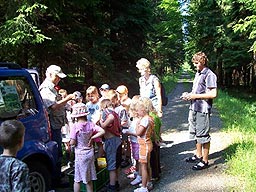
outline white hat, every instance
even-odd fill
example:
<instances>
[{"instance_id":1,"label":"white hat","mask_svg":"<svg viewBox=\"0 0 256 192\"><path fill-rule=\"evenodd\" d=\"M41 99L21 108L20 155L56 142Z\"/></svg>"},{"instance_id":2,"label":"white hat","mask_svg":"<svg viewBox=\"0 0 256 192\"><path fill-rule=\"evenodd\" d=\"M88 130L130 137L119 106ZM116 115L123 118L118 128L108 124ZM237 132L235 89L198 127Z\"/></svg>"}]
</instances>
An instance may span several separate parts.
<instances>
[{"instance_id":1,"label":"white hat","mask_svg":"<svg viewBox=\"0 0 256 192\"><path fill-rule=\"evenodd\" d=\"M72 110L71 117L82 117L88 115L89 113L87 110L87 108L85 104L83 103L77 103L72 106Z\"/></svg>"},{"instance_id":2,"label":"white hat","mask_svg":"<svg viewBox=\"0 0 256 192\"><path fill-rule=\"evenodd\" d=\"M109 90L110 88L111 87L107 84L103 84L100 88L100 90Z\"/></svg>"},{"instance_id":3,"label":"white hat","mask_svg":"<svg viewBox=\"0 0 256 192\"><path fill-rule=\"evenodd\" d=\"M67 75L63 73L61 68L59 66L55 65L51 65L47 68L46 72L49 73L53 73L60 77L61 78L65 78L66 76Z\"/></svg>"},{"instance_id":4,"label":"white hat","mask_svg":"<svg viewBox=\"0 0 256 192\"><path fill-rule=\"evenodd\" d=\"M77 91L76 90L73 94L75 95L75 100L82 99L83 98L81 92Z\"/></svg>"}]
</instances>

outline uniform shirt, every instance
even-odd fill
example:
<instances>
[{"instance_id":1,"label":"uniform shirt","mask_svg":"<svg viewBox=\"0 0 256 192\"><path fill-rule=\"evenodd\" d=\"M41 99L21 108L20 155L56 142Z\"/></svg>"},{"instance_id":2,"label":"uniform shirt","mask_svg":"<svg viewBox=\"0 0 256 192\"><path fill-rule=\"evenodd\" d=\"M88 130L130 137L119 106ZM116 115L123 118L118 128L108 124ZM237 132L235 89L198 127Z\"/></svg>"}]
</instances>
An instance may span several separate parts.
<instances>
[{"instance_id":1,"label":"uniform shirt","mask_svg":"<svg viewBox=\"0 0 256 192\"><path fill-rule=\"evenodd\" d=\"M26 164L23 162L13 157L1 155L0 158L1 171L0 172L0 191L3 192L11 192L9 191L17 192L15 191L30 192L31 190L30 185L29 174L29 170Z\"/></svg>"},{"instance_id":2,"label":"uniform shirt","mask_svg":"<svg viewBox=\"0 0 256 192\"><path fill-rule=\"evenodd\" d=\"M201 72L197 72L194 79L193 84L192 93L196 94L200 94L207 93L210 89L215 88L217 88L217 78L216 76L209 68L205 67ZM194 99L196 100L191 100L191 102L190 109L197 112L205 113L209 113L211 112L212 104L212 99Z\"/></svg>"},{"instance_id":3,"label":"uniform shirt","mask_svg":"<svg viewBox=\"0 0 256 192\"><path fill-rule=\"evenodd\" d=\"M39 90L43 100L44 104L48 110L51 127L53 129L61 129L63 125L64 126L67 121L66 116L65 106L56 110L52 110L51 107L53 105L59 100L61 99L61 98L56 89L54 83L47 79L45 79L43 83L40 85Z\"/></svg>"}]
</instances>

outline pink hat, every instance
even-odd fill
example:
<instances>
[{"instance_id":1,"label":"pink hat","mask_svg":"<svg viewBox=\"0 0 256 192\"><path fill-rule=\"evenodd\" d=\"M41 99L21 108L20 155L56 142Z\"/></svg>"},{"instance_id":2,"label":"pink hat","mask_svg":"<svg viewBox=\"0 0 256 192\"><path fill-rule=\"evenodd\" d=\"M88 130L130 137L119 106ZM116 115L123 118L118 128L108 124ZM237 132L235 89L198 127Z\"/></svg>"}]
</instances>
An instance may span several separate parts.
<instances>
[{"instance_id":1,"label":"pink hat","mask_svg":"<svg viewBox=\"0 0 256 192\"><path fill-rule=\"evenodd\" d=\"M88 115L89 113L87 110L87 108L85 104L83 103L77 103L72 106L72 110L71 117L82 117Z\"/></svg>"}]
</instances>

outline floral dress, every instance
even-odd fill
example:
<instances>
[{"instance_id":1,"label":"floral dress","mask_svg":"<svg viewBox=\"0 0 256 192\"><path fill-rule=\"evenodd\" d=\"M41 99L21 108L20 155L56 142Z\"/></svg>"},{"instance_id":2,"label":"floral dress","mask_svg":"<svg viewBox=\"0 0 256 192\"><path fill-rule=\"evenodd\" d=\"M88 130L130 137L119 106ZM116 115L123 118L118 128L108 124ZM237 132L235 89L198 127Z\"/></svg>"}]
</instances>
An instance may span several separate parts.
<instances>
[{"instance_id":1,"label":"floral dress","mask_svg":"<svg viewBox=\"0 0 256 192\"><path fill-rule=\"evenodd\" d=\"M96 174L94 151L93 145L89 147L88 143L90 139L94 133L99 131L100 127L91 122L86 122L82 123L76 123L72 128L70 134L70 138L76 140L75 153L75 168L74 181L77 182L81 182L81 181L85 184L92 180L96 180L97 179Z\"/></svg>"}]
</instances>

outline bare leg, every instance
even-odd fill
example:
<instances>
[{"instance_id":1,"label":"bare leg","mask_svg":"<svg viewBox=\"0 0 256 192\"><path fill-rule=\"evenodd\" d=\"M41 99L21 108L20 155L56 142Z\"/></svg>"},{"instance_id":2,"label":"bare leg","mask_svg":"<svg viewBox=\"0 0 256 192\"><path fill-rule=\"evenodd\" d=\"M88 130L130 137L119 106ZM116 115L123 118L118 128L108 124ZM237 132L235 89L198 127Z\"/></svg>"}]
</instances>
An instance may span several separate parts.
<instances>
[{"instance_id":1,"label":"bare leg","mask_svg":"<svg viewBox=\"0 0 256 192\"><path fill-rule=\"evenodd\" d=\"M147 163L139 163L142 165L140 166L141 170L140 168L142 175L141 173L142 177L142 187L146 187L147 185L148 180L149 182L148 175L148 167Z\"/></svg>"},{"instance_id":2,"label":"bare leg","mask_svg":"<svg viewBox=\"0 0 256 192\"><path fill-rule=\"evenodd\" d=\"M91 181L87 183L86 186L86 191L89 192L93 192L93 182Z\"/></svg>"},{"instance_id":3,"label":"bare leg","mask_svg":"<svg viewBox=\"0 0 256 192\"><path fill-rule=\"evenodd\" d=\"M116 170L111 170L110 172L109 170L110 181L110 185L115 186L115 185L117 178L117 174Z\"/></svg>"},{"instance_id":4,"label":"bare leg","mask_svg":"<svg viewBox=\"0 0 256 192\"><path fill-rule=\"evenodd\" d=\"M75 192L80 192L80 183L74 182L74 187L73 185L74 191Z\"/></svg>"},{"instance_id":5,"label":"bare leg","mask_svg":"<svg viewBox=\"0 0 256 192\"><path fill-rule=\"evenodd\" d=\"M203 146L203 161L207 163L208 161L209 152L210 148L210 142L206 143L204 143Z\"/></svg>"},{"instance_id":6,"label":"bare leg","mask_svg":"<svg viewBox=\"0 0 256 192\"><path fill-rule=\"evenodd\" d=\"M199 159L200 158L203 156L202 153L202 144L198 143L196 143L196 155Z\"/></svg>"}]
</instances>

